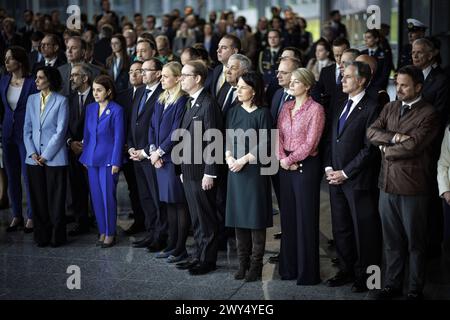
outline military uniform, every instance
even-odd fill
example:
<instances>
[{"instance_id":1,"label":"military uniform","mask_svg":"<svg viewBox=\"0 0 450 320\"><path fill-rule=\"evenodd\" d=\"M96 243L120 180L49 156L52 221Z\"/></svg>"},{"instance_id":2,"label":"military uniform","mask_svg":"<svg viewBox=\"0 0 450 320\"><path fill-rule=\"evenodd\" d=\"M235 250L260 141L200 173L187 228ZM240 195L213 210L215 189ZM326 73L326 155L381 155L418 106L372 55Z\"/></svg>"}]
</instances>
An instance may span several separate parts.
<instances>
[{"instance_id":1,"label":"military uniform","mask_svg":"<svg viewBox=\"0 0 450 320\"><path fill-rule=\"evenodd\" d=\"M281 48L276 51L269 48L266 48L264 51L260 52L258 63L260 73L263 75L264 82L267 86L270 82L276 81L276 76L277 76L276 72L278 68L279 63L279 59L281 55Z\"/></svg>"}]
</instances>

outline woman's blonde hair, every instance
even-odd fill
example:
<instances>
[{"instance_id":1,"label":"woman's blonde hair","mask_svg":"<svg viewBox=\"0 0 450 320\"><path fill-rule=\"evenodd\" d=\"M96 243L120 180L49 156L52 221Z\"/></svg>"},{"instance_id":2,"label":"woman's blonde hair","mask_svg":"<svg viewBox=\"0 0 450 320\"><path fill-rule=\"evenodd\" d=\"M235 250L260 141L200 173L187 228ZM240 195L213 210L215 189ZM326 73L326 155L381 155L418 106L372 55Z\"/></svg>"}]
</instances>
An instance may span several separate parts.
<instances>
[{"instance_id":1,"label":"woman's blonde hair","mask_svg":"<svg viewBox=\"0 0 450 320\"><path fill-rule=\"evenodd\" d=\"M298 68L292 72L292 77L298 80L306 86L310 86L310 90L308 92L309 95L311 89L315 84L316 82L314 74L309 70L305 68Z\"/></svg>"},{"instance_id":2,"label":"woman's blonde hair","mask_svg":"<svg viewBox=\"0 0 450 320\"><path fill-rule=\"evenodd\" d=\"M181 82L176 83L176 89L174 94L171 97L168 90L164 90L159 97L158 100L161 104L171 104L177 101L181 96L185 95L185 93L181 88ZM163 70L166 69L170 70L173 76L177 77L181 77L182 65L178 62L173 61L175 62L170 62L166 64L163 66Z\"/></svg>"}]
</instances>

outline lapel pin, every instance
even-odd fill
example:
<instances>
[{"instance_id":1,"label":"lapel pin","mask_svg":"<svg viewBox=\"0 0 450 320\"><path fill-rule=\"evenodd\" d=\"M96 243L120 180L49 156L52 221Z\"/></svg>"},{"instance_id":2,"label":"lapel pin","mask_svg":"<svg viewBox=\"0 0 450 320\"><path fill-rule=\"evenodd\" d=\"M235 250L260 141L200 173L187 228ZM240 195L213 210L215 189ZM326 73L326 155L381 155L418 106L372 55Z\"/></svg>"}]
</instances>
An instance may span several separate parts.
<instances>
[{"instance_id":1,"label":"lapel pin","mask_svg":"<svg viewBox=\"0 0 450 320\"><path fill-rule=\"evenodd\" d=\"M359 107L357 108L360 110L363 108Z\"/></svg>"},{"instance_id":2,"label":"lapel pin","mask_svg":"<svg viewBox=\"0 0 450 320\"><path fill-rule=\"evenodd\" d=\"M106 115L109 115L110 114L110 110L108 110L110 109L106 110Z\"/></svg>"}]
</instances>

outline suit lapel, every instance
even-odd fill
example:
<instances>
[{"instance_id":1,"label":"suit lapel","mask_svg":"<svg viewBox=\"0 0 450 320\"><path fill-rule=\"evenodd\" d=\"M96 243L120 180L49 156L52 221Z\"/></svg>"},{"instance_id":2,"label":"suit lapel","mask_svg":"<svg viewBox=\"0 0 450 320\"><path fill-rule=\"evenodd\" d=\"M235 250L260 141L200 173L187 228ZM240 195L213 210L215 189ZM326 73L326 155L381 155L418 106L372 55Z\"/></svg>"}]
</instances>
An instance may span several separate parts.
<instances>
[{"instance_id":1,"label":"suit lapel","mask_svg":"<svg viewBox=\"0 0 450 320\"><path fill-rule=\"evenodd\" d=\"M183 126L184 129L187 129L195 116L197 115L200 110L201 110L203 101L206 94L205 90L204 88L202 92L200 95L197 99L195 105L194 105L185 113L185 117L186 121L184 121Z\"/></svg>"},{"instance_id":2,"label":"suit lapel","mask_svg":"<svg viewBox=\"0 0 450 320\"><path fill-rule=\"evenodd\" d=\"M4 83L5 84L3 88L3 97L5 97L4 102L6 107L7 106L11 111L12 109L8 103L7 94L8 88L10 84L12 77L13 76L9 75L10 74L6 75Z\"/></svg>"},{"instance_id":3,"label":"suit lapel","mask_svg":"<svg viewBox=\"0 0 450 320\"><path fill-rule=\"evenodd\" d=\"M351 122L352 121L359 116L359 115L363 108L367 98L367 93L365 93L364 97L363 97L350 114L345 122L343 129L342 128L341 133L339 136L341 136ZM340 111L339 116L341 115L343 107Z\"/></svg>"}]
</instances>

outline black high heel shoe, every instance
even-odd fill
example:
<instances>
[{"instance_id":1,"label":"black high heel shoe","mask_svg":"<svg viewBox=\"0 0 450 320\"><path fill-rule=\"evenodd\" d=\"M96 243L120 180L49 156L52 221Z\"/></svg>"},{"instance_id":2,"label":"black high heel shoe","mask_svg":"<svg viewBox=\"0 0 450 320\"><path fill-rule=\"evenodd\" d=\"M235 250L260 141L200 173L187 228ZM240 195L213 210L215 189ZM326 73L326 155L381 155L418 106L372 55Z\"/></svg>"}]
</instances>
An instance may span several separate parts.
<instances>
[{"instance_id":1,"label":"black high heel shoe","mask_svg":"<svg viewBox=\"0 0 450 320\"><path fill-rule=\"evenodd\" d=\"M113 241L110 243L104 243L104 241L101 245L101 248L108 248L113 247L116 243L116 238L113 238Z\"/></svg>"},{"instance_id":2,"label":"black high heel shoe","mask_svg":"<svg viewBox=\"0 0 450 320\"><path fill-rule=\"evenodd\" d=\"M12 226L7 227L6 232L15 232L19 230L19 228L23 228L24 226L24 222L22 218L18 223Z\"/></svg>"}]
</instances>

